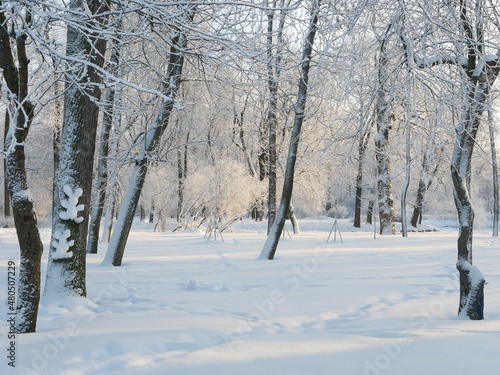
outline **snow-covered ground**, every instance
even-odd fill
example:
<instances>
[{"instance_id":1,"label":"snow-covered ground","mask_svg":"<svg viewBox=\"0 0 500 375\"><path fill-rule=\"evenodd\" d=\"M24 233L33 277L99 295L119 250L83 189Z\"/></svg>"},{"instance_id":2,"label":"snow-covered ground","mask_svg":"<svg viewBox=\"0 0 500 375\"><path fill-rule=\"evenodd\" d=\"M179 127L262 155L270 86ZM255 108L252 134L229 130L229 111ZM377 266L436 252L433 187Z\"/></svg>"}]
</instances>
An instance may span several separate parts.
<instances>
[{"instance_id":1,"label":"snow-covered ground","mask_svg":"<svg viewBox=\"0 0 500 375\"><path fill-rule=\"evenodd\" d=\"M457 272L455 268L457 231L441 222L431 223L440 228L439 232L410 233L408 239L397 236L374 237L371 228L352 232L352 223L340 221L341 241L338 233L326 242L333 223L331 219L301 220L302 234L283 238L273 261L256 260L265 239L264 226L248 221L235 223L233 232L224 231L224 240L208 240L201 231L155 233L146 225L137 225L130 236L122 267L101 266L106 246L102 245L99 255L88 256L88 300L43 301L39 314L38 333L16 336L16 370L7 366L7 261L19 262L14 229L0 229L0 315L1 343L0 374L81 375L85 374L204 375L371 375L500 374L500 240L485 232L476 232L474 241L475 263L487 277L484 321L471 321L457 318L458 292ZM49 230L43 230L45 244L49 242Z\"/></svg>"}]
</instances>

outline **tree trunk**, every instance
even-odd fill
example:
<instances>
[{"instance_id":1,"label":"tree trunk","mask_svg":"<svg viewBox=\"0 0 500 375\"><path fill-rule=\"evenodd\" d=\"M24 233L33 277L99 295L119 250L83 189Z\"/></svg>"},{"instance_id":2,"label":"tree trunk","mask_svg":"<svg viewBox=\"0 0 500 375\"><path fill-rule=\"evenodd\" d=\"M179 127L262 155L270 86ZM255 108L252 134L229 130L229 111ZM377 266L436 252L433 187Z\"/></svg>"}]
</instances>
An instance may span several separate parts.
<instances>
[{"instance_id":1,"label":"tree trunk","mask_svg":"<svg viewBox=\"0 0 500 375\"><path fill-rule=\"evenodd\" d=\"M433 137L433 133L429 138L429 142L427 145L427 150L424 155L422 161L422 165L421 174L417 190L416 199L410 223L414 227L416 228L418 224L421 224L424 205L426 193L431 186L434 178L438 170L439 166L439 162L435 161L434 169L430 172L431 164L430 159L435 160L436 155L439 155L435 152L429 155L429 150L433 150L435 145L432 139ZM442 148L437 152L441 153L443 149Z\"/></svg>"},{"instance_id":2,"label":"tree trunk","mask_svg":"<svg viewBox=\"0 0 500 375\"><path fill-rule=\"evenodd\" d=\"M411 128L410 130L411 122L411 113L408 113L408 122L406 132L407 130L407 138L405 150L406 156L405 177L405 181L403 186L401 198L401 212L402 234L403 238L408 236L406 210L407 194L410 182L411 170Z\"/></svg>"},{"instance_id":3,"label":"tree trunk","mask_svg":"<svg viewBox=\"0 0 500 375\"><path fill-rule=\"evenodd\" d=\"M499 195L498 169L498 164L496 151L495 140L495 131L494 131L492 111L491 108L488 108L488 122L489 126L490 146L492 155L493 191L493 237L498 237L499 215L500 208Z\"/></svg>"},{"instance_id":4,"label":"tree trunk","mask_svg":"<svg viewBox=\"0 0 500 375\"><path fill-rule=\"evenodd\" d=\"M418 189L417 190L416 203L415 203L410 223L411 223L412 226L416 228L422 215L423 205L426 190L426 185L422 177L421 177L419 181Z\"/></svg>"},{"instance_id":5,"label":"tree trunk","mask_svg":"<svg viewBox=\"0 0 500 375\"><path fill-rule=\"evenodd\" d=\"M185 184L185 180L187 176L188 169L188 145L190 137L190 131L188 131L186 137L184 148L184 152L181 151L180 144L177 150L177 166L178 188L178 192L177 215L177 222L180 224L184 215L183 208L184 202Z\"/></svg>"},{"instance_id":6,"label":"tree trunk","mask_svg":"<svg viewBox=\"0 0 500 375\"><path fill-rule=\"evenodd\" d=\"M300 229L299 224L297 218L295 214L293 203L290 203L289 209L289 213L288 217L292 224L293 232L295 234L300 234Z\"/></svg>"},{"instance_id":7,"label":"tree trunk","mask_svg":"<svg viewBox=\"0 0 500 375\"><path fill-rule=\"evenodd\" d=\"M4 180L4 216L6 218L11 216L11 201L8 183L8 181L6 177ZM10 125L10 117L7 109L6 108L4 127L4 144L7 137ZM5 158L3 162L4 166L4 176L7 176L7 161Z\"/></svg>"},{"instance_id":8,"label":"tree trunk","mask_svg":"<svg viewBox=\"0 0 500 375\"><path fill-rule=\"evenodd\" d=\"M94 17L90 22L97 22L86 25L85 31L77 24L68 26L66 54L69 58L84 55L90 65L84 67L82 63L69 60L68 62L80 76L76 77L71 73L67 73L64 101L64 113L61 137L61 151L56 186L53 195L54 214L52 220L52 235L44 294L44 298L54 298L58 299L62 296L86 297L86 247L91 196L93 166L99 109L96 103L100 97L100 78L95 67L102 69L106 42L97 35L88 34L88 30L99 30L106 21L107 3L96 0L85 3L81 0L75 0L70 5L70 10L84 14L89 10ZM85 74L81 74L81 69L85 69Z\"/></svg>"},{"instance_id":9,"label":"tree trunk","mask_svg":"<svg viewBox=\"0 0 500 375\"><path fill-rule=\"evenodd\" d=\"M491 62L492 69L485 63L486 73L478 77L472 73L476 69L470 69L468 86L467 107L462 117L460 125L456 130L456 138L454 152L451 165L451 172L454 190L454 198L459 220L459 236L457 245L458 251L457 267L460 279L460 292L459 313L467 316L473 320L483 319L484 299L484 289L485 281L484 277L476 267L472 265L472 249L474 213L469 193L471 162L476 137L484 107L489 95L489 90L496 78L499 68L499 61L498 56L496 61Z\"/></svg>"},{"instance_id":10,"label":"tree trunk","mask_svg":"<svg viewBox=\"0 0 500 375\"><path fill-rule=\"evenodd\" d=\"M296 159L301 130L305 115L309 74L314 40L316 33L320 7L320 0L314 0L311 9L311 19L305 39L301 63L301 75L299 80L298 89L297 102L295 106L295 115L290 142L286 166L282 193L279 208L274 222L267 239L260 254L259 259L266 259L273 260L288 212L292 195Z\"/></svg>"},{"instance_id":11,"label":"tree trunk","mask_svg":"<svg viewBox=\"0 0 500 375\"><path fill-rule=\"evenodd\" d=\"M102 124L97 173L96 197L90 219L89 232L86 253L97 254L99 241L100 225L105 204L108 179L108 158L110 151L110 137L113 124L115 103L114 104L116 87L114 84L106 90ZM119 62L119 42L113 47L110 60L112 72L116 72Z\"/></svg>"},{"instance_id":12,"label":"tree trunk","mask_svg":"<svg viewBox=\"0 0 500 375\"><path fill-rule=\"evenodd\" d=\"M172 111L174 107L177 92L180 86L184 61L184 52L188 43L188 39L187 30L177 32L173 37L167 70L167 74L163 88L164 98L152 127L147 131L143 148L137 158L131 179L126 194L119 212L119 216L109 244L107 252L103 263L117 266L121 265L128 237L132 224L134 215L140 196L148 168L148 155L156 149L162 135L167 129ZM185 22L192 22L196 9L196 5L185 10Z\"/></svg>"},{"instance_id":13,"label":"tree trunk","mask_svg":"<svg viewBox=\"0 0 500 375\"><path fill-rule=\"evenodd\" d=\"M35 332L40 293L41 258L43 251L43 245L40 237L34 203L28 187L25 163L26 158L24 146L34 115L34 107L29 98L29 75L28 68L29 60L26 54L26 44L28 37L24 30L16 30L16 54L12 51L8 31L9 24L6 19L4 11L0 11L0 66L7 88L12 98L10 112L13 116L6 121L10 126L4 140L4 150L6 157L6 178L11 195L12 203L12 209L20 250L20 258L17 301L16 332L21 333ZM26 19L32 15L26 14ZM16 64L14 55L18 58Z\"/></svg>"},{"instance_id":14,"label":"tree trunk","mask_svg":"<svg viewBox=\"0 0 500 375\"><path fill-rule=\"evenodd\" d=\"M388 39L384 39L381 43L378 62L378 79L376 115L377 121L377 133L375 137L375 153L377 164L377 179L378 199L380 226L380 234L396 234L395 226L393 196L392 195L392 185L390 173L390 163L388 149L389 132L391 128L390 104L387 98L387 79L389 74L387 64L386 43Z\"/></svg>"},{"instance_id":15,"label":"tree trunk","mask_svg":"<svg viewBox=\"0 0 500 375\"><path fill-rule=\"evenodd\" d=\"M458 253L457 268L459 272L460 284L460 291L459 314L464 314L473 320L483 320L484 298L484 277L476 267L472 265L472 249L474 213L470 197L468 180L470 175L472 154L474 149L476 135L480 122L480 118L489 89L489 82L477 84L473 78L470 83L470 93L468 97L468 107L465 112L456 133L456 141L451 166L451 172L454 190L454 198L459 220L459 236L457 244Z\"/></svg>"},{"instance_id":16,"label":"tree trunk","mask_svg":"<svg viewBox=\"0 0 500 375\"><path fill-rule=\"evenodd\" d=\"M61 83L58 81L56 81L53 88L55 99L52 104L53 108L53 118L52 141L53 163L53 172L52 191L56 191L57 178L59 167L60 160L61 142L61 132L63 120L63 105L62 101L60 97L61 93ZM52 206L52 216L54 216L54 203Z\"/></svg>"},{"instance_id":17,"label":"tree trunk","mask_svg":"<svg viewBox=\"0 0 500 375\"><path fill-rule=\"evenodd\" d=\"M277 159L276 128L277 130L277 106L278 94L279 62L280 57L274 55L273 50L279 48L279 46L275 46L273 41L274 29L274 21L275 9L278 1L274 0L272 5L267 12L267 32L266 36L267 44L267 75L269 95L269 99L267 116L268 136L268 218L268 234L275 220L276 214L276 205L277 183L276 179Z\"/></svg>"},{"instance_id":18,"label":"tree trunk","mask_svg":"<svg viewBox=\"0 0 500 375\"><path fill-rule=\"evenodd\" d=\"M354 219L354 227L359 228L361 227L361 215L362 203L363 181L363 169L365 157L366 150L368 142L370 135L370 131L363 131L362 135L358 143L358 170L356 180L356 189Z\"/></svg>"},{"instance_id":19,"label":"tree trunk","mask_svg":"<svg viewBox=\"0 0 500 375\"><path fill-rule=\"evenodd\" d=\"M368 203L366 221L366 223L372 225L373 223L373 213L374 205L375 203L373 199L370 199Z\"/></svg>"}]
</instances>

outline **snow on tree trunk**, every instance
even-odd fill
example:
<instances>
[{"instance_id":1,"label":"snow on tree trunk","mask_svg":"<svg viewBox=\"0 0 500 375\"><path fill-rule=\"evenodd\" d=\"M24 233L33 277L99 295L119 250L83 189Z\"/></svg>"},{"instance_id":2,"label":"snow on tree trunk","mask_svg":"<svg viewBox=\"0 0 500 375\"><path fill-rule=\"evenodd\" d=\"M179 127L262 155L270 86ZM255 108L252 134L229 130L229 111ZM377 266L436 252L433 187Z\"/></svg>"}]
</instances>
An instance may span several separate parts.
<instances>
[{"instance_id":1,"label":"snow on tree trunk","mask_svg":"<svg viewBox=\"0 0 500 375\"><path fill-rule=\"evenodd\" d=\"M484 299L484 288L485 282L484 278L477 268L473 266L472 253L474 213L470 196L468 179L470 175L472 154L474 149L476 136L480 122L480 117L483 111L485 102L489 92L489 88L495 78L479 83L476 78L472 77L469 85L468 103L460 124L456 131L456 138L453 156L451 164L451 172L454 190L454 199L458 214L459 228L459 236L457 244L458 253L457 268L459 272L460 284L460 291L459 314L467 316L473 320L483 319Z\"/></svg>"},{"instance_id":2,"label":"snow on tree trunk","mask_svg":"<svg viewBox=\"0 0 500 375\"><path fill-rule=\"evenodd\" d=\"M388 150L389 132L392 127L390 115L390 104L387 98L386 87L389 73L387 64L386 45L387 40L382 40L380 48L378 62L378 77L377 100L376 110L377 132L375 139L375 153L377 165L377 180L378 202L380 225L380 234L385 235L395 234L394 204L393 201L391 176L390 175L390 163Z\"/></svg>"},{"instance_id":3,"label":"snow on tree trunk","mask_svg":"<svg viewBox=\"0 0 500 375\"><path fill-rule=\"evenodd\" d=\"M133 220L134 215L141 193L148 168L148 155L157 148L159 142L162 135L168 127L171 114L174 107L177 92L180 86L184 61L184 52L188 43L188 36L185 30L173 35L166 78L162 91L164 95L160 109L151 128L146 133L143 149L137 158L130 182L118 216L103 263L117 266L121 265L128 237ZM196 7L194 6L185 10L185 22L191 22L194 18Z\"/></svg>"},{"instance_id":4,"label":"snow on tree trunk","mask_svg":"<svg viewBox=\"0 0 500 375\"><path fill-rule=\"evenodd\" d=\"M283 188L280 203L275 220L270 230L266 241L258 258L273 260L281 234L287 217L292 195L296 159L301 130L305 114L310 66L314 41L316 33L320 7L320 0L314 0L311 9L311 19L305 39L301 63L301 73L298 85L298 89L297 102L295 106L295 113L294 124L292 130L285 170Z\"/></svg>"},{"instance_id":5,"label":"snow on tree trunk","mask_svg":"<svg viewBox=\"0 0 500 375\"><path fill-rule=\"evenodd\" d=\"M290 203L289 210L289 220L291 221L294 235L295 234L300 234L300 227L297 218L295 214L295 210L293 204L294 203Z\"/></svg>"},{"instance_id":6,"label":"snow on tree trunk","mask_svg":"<svg viewBox=\"0 0 500 375\"><path fill-rule=\"evenodd\" d=\"M485 278L473 264L472 249L474 213L469 191L471 167L471 161L481 117L488 99L490 87L494 82L500 69L499 63L500 55L500 50L496 56L482 56L483 62L469 67L467 87L468 91L466 106L460 123L456 130L456 138L451 167L451 172L454 190L454 199L457 210L459 223L458 254L457 267L460 279L460 291L459 314L467 316L473 320L483 319Z\"/></svg>"},{"instance_id":7,"label":"snow on tree trunk","mask_svg":"<svg viewBox=\"0 0 500 375\"><path fill-rule=\"evenodd\" d=\"M147 172L147 157L144 156L142 159L137 161L135 166L122 204L120 208L118 218L116 222L109 242L107 251L102 264L111 264L115 266L121 266L125 248L133 221L134 216L146 176Z\"/></svg>"},{"instance_id":8,"label":"snow on tree trunk","mask_svg":"<svg viewBox=\"0 0 500 375\"><path fill-rule=\"evenodd\" d=\"M19 145L7 152L7 177L12 199L12 209L20 250L19 280L17 302L16 329L18 333L35 332L40 294L41 268L41 258L43 251L43 245L40 237L33 199L28 189L25 165L25 159L24 146ZM13 142L19 142L20 138L15 140L9 135L6 140L6 146Z\"/></svg>"},{"instance_id":9,"label":"snow on tree trunk","mask_svg":"<svg viewBox=\"0 0 500 375\"><path fill-rule=\"evenodd\" d=\"M114 85L106 90L105 99L105 107L103 114L97 173L96 198L93 206L90 221L88 239L86 253L97 254L99 239L100 226L106 198L106 193L108 181L108 164L107 160L110 150L110 135L112 128L114 115L116 86ZM110 60L112 67L112 72L116 72L119 64L119 55L120 41L115 41L112 51ZM119 19L118 24L122 24Z\"/></svg>"},{"instance_id":10,"label":"snow on tree trunk","mask_svg":"<svg viewBox=\"0 0 500 375\"><path fill-rule=\"evenodd\" d=\"M28 66L29 62L26 53L26 45L28 37L24 30L15 30L16 24L12 24L12 34L16 34L16 54L12 51L8 29L9 25L4 12L0 10L0 71L2 71L6 86L12 100L8 109L9 123L9 128L4 141L6 176L7 183L11 194L12 209L20 250L19 278L18 285L16 325L17 333L35 332L40 294L41 257L43 252L43 246L40 237L33 199L28 189L25 161L26 160L24 144L28 134L34 115L34 107L29 98ZM18 58L16 63L14 55Z\"/></svg>"},{"instance_id":11,"label":"snow on tree trunk","mask_svg":"<svg viewBox=\"0 0 500 375\"><path fill-rule=\"evenodd\" d=\"M44 298L60 298L64 296L86 297L86 249L93 166L99 109L96 102L100 97L99 76L95 67L102 68L104 61L105 42L97 33L107 19L101 14L106 12L107 3L96 0L85 3L81 0L74 0L69 6L72 13L80 13L83 19L67 26L67 37L66 54L69 58L67 62L72 68L67 74L64 101L64 109L59 166L53 197L54 212L52 220L52 235L44 294ZM77 61L83 56L86 62ZM96 35L91 31L96 29ZM78 217L80 210L82 215Z\"/></svg>"}]
</instances>

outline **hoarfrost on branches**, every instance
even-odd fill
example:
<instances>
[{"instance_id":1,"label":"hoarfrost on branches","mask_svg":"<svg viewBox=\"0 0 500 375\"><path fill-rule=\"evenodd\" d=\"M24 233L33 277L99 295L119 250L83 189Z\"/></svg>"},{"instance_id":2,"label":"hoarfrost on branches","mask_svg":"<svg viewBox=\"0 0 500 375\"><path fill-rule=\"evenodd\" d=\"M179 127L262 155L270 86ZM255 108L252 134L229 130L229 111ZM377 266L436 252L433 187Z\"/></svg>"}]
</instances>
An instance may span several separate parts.
<instances>
[{"instance_id":1,"label":"hoarfrost on branches","mask_svg":"<svg viewBox=\"0 0 500 375\"><path fill-rule=\"evenodd\" d=\"M56 231L53 236L55 240L52 241L52 245L56 250L52 253L52 257L54 260L67 259L71 258L74 254L70 251L68 251L70 247L74 245L74 241L72 240L67 241L71 234L69 228L63 231L65 232Z\"/></svg>"},{"instance_id":2,"label":"hoarfrost on branches","mask_svg":"<svg viewBox=\"0 0 500 375\"><path fill-rule=\"evenodd\" d=\"M61 201L61 205L66 209L66 211L62 210L59 214L59 217L63 220L72 220L76 223L81 223L84 218L82 217L78 217L78 212L83 211L84 209L84 205L78 204L78 200L82 195L84 191L80 188L75 188L74 190L68 185L64 185L63 190L68 197L69 198Z\"/></svg>"},{"instance_id":3,"label":"hoarfrost on branches","mask_svg":"<svg viewBox=\"0 0 500 375\"><path fill-rule=\"evenodd\" d=\"M202 170L197 171L187 177L186 182L186 202L195 202L198 209L214 213L219 216L235 217L245 215L255 201L263 196L263 185L249 174L244 164L224 158L219 165L209 166ZM185 208L189 211L189 206Z\"/></svg>"}]
</instances>

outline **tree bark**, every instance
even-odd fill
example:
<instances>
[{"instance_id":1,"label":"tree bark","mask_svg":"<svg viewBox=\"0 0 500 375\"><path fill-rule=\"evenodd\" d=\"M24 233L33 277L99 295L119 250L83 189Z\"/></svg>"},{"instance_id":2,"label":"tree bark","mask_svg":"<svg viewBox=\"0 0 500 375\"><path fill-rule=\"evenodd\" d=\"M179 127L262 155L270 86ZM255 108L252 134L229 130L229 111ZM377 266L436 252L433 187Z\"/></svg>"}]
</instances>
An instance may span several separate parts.
<instances>
[{"instance_id":1,"label":"tree bark","mask_svg":"<svg viewBox=\"0 0 500 375\"><path fill-rule=\"evenodd\" d=\"M70 10L86 14L89 9L92 16L90 22L84 29L77 24L68 25L66 54L69 58L68 62L78 74L68 73L65 90L63 126L61 136L61 151L56 186L53 195L54 213L52 223L52 235L44 294L44 298L60 298L64 296L86 297L86 247L92 184L92 177L99 109L96 103L100 97L100 77L95 67L102 69L106 43L98 33L106 22L108 3L97 0L90 0L84 4L84 0L75 0L69 4ZM83 208L82 216L71 217L66 209L65 205L72 204L72 199L79 199L76 207ZM87 62L77 62L83 53ZM63 250L66 244L72 251Z\"/></svg>"},{"instance_id":2,"label":"tree bark","mask_svg":"<svg viewBox=\"0 0 500 375\"><path fill-rule=\"evenodd\" d=\"M186 137L184 148L184 152L181 151L180 144L177 150L177 169L178 185L177 187L178 191L177 214L177 221L179 225L181 223L184 215L183 208L184 204L185 180L187 176L188 169L188 145L190 137L190 131L188 131Z\"/></svg>"},{"instance_id":3,"label":"tree bark","mask_svg":"<svg viewBox=\"0 0 500 375\"><path fill-rule=\"evenodd\" d=\"M358 170L356 180L355 206L354 217L354 227L359 228L361 227L361 214L362 204L363 182L363 170L366 150L368 142L370 135L370 131L362 131L362 135L358 142Z\"/></svg>"},{"instance_id":4,"label":"tree bark","mask_svg":"<svg viewBox=\"0 0 500 375\"><path fill-rule=\"evenodd\" d=\"M97 172L96 198L92 210L90 219L89 232L86 252L92 254L97 254L99 241L100 225L105 204L108 179L108 158L110 151L110 137L112 129L114 116L116 84L106 90L101 132ZM112 48L110 63L112 72L116 72L120 61L119 41Z\"/></svg>"},{"instance_id":5,"label":"tree bark","mask_svg":"<svg viewBox=\"0 0 500 375\"><path fill-rule=\"evenodd\" d=\"M472 75L469 84L469 90L467 108L464 113L460 124L456 132L456 141L451 166L451 172L454 190L454 199L457 210L459 222L459 237L457 242L458 256L457 265L460 281L460 291L459 314L464 314L473 320L483 320L485 278L473 264L472 251L474 213L470 197L468 180L470 175L472 157L476 137L480 122L480 117L484 109L484 105L489 94L489 88L498 73L498 68L496 68L495 76L486 82L479 82Z\"/></svg>"},{"instance_id":6,"label":"tree bark","mask_svg":"<svg viewBox=\"0 0 500 375\"><path fill-rule=\"evenodd\" d=\"M259 259L267 259L272 260L275 254L288 212L292 196L295 167L300 136L302 126L305 116L305 112L307 97L309 75L314 41L317 29L320 7L320 0L314 0L311 9L311 18L305 39L301 63L301 73L298 85L298 89L297 102L295 106L295 115L289 147L284 179L283 188L279 208L274 222L267 239L260 254Z\"/></svg>"},{"instance_id":7,"label":"tree bark","mask_svg":"<svg viewBox=\"0 0 500 375\"><path fill-rule=\"evenodd\" d=\"M377 133L375 137L375 153L377 164L377 179L378 199L380 226L380 234L396 234L394 214L394 207L392 191L392 183L390 173L390 161L388 151L389 132L391 128L390 104L387 98L386 89L388 74L386 47L387 39L383 39L381 43L378 62L378 79L376 115L377 123ZM387 38L388 31L384 37Z\"/></svg>"},{"instance_id":8,"label":"tree bark","mask_svg":"<svg viewBox=\"0 0 500 375\"><path fill-rule=\"evenodd\" d=\"M275 46L273 41L274 29L274 17L278 1L274 0L272 6L265 3L269 8L267 12L267 32L266 36L267 44L267 77L269 94L269 98L267 115L268 137L268 175L268 235L276 216L276 206L277 184L276 178L277 160L277 145L276 141L277 121L278 81L280 73L279 63L281 58L277 52L276 56L273 52L275 48L279 51L280 45ZM278 43L281 41L278 38Z\"/></svg>"},{"instance_id":9,"label":"tree bark","mask_svg":"<svg viewBox=\"0 0 500 375\"><path fill-rule=\"evenodd\" d=\"M407 136L405 151L406 155L405 176L405 180L402 191L401 200L401 213L402 235L403 237L407 237L408 235L406 211L407 194L410 182L411 170L411 128L410 130L411 122L411 113L408 113Z\"/></svg>"},{"instance_id":10,"label":"tree bark","mask_svg":"<svg viewBox=\"0 0 500 375\"><path fill-rule=\"evenodd\" d=\"M174 107L176 96L181 83L182 71L184 63L184 52L188 43L188 39L187 30L178 30L172 39L172 46L171 46L166 78L163 87L164 98L161 105L160 109L152 126L147 132L143 148L137 158L130 182L126 194L119 212L119 216L112 235L103 264L121 265L128 237L132 224L134 215L141 193L148 168L148 155L157 148L159 142L162 135L168 127L171 114ZM186 22L192 22L197 8L194 6L185 11Z\"/></svg>"},{"instance_id":11,"label":"tree bark","mask_svg":"<svg viewBox=\"0 0 500 375\"><path fill-rule=\"evenodd\" d=\"M34 107L29 98L29 75L28 68L29 60L26 54L26 44L28 37L24 30L16 30L16 54L12 51L8 29L8 25L4 11L0 11L0 66L7 88L10 92L12 99L10 112L13 116L7 121L10 125L4 140L4 150L6 157L6 177L12 200L12 209L20 250L20 260L17 302L16 329L17 333L35 332L40 294L41 258L43 251L33 200L29 191L25 163L26 158L24 145L34 116ZM32 15L25 13L26 21ZM17 58L17 66L15 60L15 54Z\"/></svg>"},{"instance_id":12,"label":"tree bark","mask_svg":"<svg viewBox=\"0 0 500 375\"><path fill-rule=\"evenodd\" d=\"M498 237L499 218L500 206L499 192L498 171L498 165L496 149L495 142L495 133L493 123L493 119L492 112L491 108L488 108L488 120L489 128L490 144L492 161L493 195L493 237Z\"/></svg>"},{"instance_id":13,"label":"tree bark","mask_svg":"<svg viewBox=\"0 0 500 375\"><path fill-rule=\"evenodd\" d=\"M6 218L11 216L11 201L8 183L8 181L6 177L4 180L4 216ZM7 109L6 108L4 127L4 144L7 137L10 126L10 117ZM7 174L7 161L5 158L3 162L4 168L4 176L8 175Z\"/></svg>"},{"instance_id":14,"label":"tree bark","mask_svg":"<svg viewBox=\"0 0 500 375\"><path fill-rule=\"evenodd\" d=\"M373 199L370 199L368 203L366 221L366 223L371 225L372 223L373 225L373 213L374 205L375 203Z\"/></svg>"}]
</instances>

